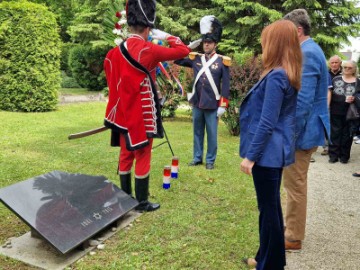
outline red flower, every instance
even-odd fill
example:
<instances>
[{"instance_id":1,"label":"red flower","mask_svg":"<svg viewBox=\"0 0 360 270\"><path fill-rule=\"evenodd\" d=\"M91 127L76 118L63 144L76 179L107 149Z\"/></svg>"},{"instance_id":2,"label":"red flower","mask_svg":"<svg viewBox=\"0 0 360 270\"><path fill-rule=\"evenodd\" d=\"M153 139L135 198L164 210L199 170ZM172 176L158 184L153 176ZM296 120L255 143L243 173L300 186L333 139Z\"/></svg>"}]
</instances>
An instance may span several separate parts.
<instances>
[{"instance_id":1,"label":"red flower","mask_svg":"<svg viewBox=\"0 0 360 270\"><path fill-rule=\"evenodd\" d=\"M119 12L116 12L116 17L121 18L122 16L121 12L117 11Z\"/></svg>"},{"instance_id":2,"label":"red flower","mask_svg":"<svg viewBox=\"0 0 360 270\"><path fill-rule=\"evenodd\" d=\"M122 29L122 25L118 24L120 23L115 23L115 28L118 29Z\"/></svg>"}]
</instances>

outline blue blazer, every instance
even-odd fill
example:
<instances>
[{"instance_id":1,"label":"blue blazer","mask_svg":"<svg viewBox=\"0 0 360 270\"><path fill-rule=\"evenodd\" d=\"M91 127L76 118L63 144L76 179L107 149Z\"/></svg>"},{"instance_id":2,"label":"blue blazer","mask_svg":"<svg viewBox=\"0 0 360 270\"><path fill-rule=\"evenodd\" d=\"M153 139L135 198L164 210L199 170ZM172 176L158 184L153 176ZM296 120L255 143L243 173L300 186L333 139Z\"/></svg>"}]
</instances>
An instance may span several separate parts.
<instances>
[{"instance_id":1,"label":"blue blazer","mask_svg":"<svg viewBox=\"0 0 360 270\"><path fill-rule=\"evenodd\" d=\"M294 163L295 159L295 144L296 112L297 91L291 86L284 69L280 68L271 71L252 87L241 104L240 111L240 156L255 162L258 165L266 167L281 168Z\"/></svg>"},{"instance_id":2,"label":"blue blazer","mask_svg":"<svg viewBox=\"0 0 360 270\"><path fill-rule=\"evenodd\" d=\"M302 77L301 88L298 95L296 117L296 149L305 150L324 145L325 141L325 137L330 138L330 123L327 103L328 83L328 71L324 54L321 48L310 38L300 44L303 56Z\"/></svg>"}]
</instances>

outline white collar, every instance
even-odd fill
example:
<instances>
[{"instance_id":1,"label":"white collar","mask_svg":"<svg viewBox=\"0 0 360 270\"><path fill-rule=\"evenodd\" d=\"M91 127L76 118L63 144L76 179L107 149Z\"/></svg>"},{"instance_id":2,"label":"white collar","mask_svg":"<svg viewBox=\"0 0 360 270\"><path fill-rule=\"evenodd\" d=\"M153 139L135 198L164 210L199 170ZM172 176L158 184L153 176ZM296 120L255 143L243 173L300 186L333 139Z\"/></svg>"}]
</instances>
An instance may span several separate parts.
<instances>
[{"instance_id":1,"label":"white collar","mask_svg":"<svg viewBox=\"0 0 360 270\"><path fill-rule=\"evenodd\" d=\"M145 40L143 37L137 34L130 34L129 33L128 38L139 38L143 40Z\"/></svg>"}]
</instances>

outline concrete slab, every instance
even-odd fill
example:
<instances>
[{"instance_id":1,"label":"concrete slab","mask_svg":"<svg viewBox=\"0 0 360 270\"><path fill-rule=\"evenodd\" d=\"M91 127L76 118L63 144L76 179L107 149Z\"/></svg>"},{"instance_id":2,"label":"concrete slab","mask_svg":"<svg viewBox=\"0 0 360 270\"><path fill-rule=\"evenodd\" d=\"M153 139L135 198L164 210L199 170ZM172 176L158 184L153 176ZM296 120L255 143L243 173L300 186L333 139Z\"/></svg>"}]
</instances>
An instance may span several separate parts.
<instances>
[{"instance_id":1,"label":"concrete slab","mask_svg":"<svg viewBox=\"0 0 360 270\"><path fill-rule=\"evenodd\" d=\"M96 94L80 95L61 95L59 98L59 100L60 104L75 103L85 102L100 101L106 102L107 101L107 97L106 97L101 93L94 93Z\"/></svg>"},{"instance_id":2,"label":"concrete slab","mask_svg":"<svg viewBox=\"0 0 360 270\"><path fill-rule=\"evenodd\" d=\"M42 239L31 237L31 232L29 232L17 238L13 238L8 241L8 245L4 245L0 247L0 254L23 262L32 266L47 270L61 270L72 264L84 256L89 252L96 248L96 246L87 248L84 250L78 250L76 249L64 255L57 251L52 246ZM99 234L95 239L100 239L103 241L114 235L117 231L126 227L142 214L135 211L131 211L119 220L115 230L111 228Z\"/></svg>"}]
</instances>

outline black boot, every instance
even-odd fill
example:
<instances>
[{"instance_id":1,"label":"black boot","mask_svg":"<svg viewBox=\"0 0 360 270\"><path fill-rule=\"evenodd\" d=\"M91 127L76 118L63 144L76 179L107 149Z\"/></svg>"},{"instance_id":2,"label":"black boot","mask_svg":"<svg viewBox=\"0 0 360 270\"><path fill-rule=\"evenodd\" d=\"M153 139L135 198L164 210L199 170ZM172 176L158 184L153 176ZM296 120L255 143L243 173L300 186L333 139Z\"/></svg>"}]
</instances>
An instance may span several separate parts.
<instances>
[{"instance_id":1,"label":"black boot","mask_svg":"<svg viewBox=\"0 0 360 270\"><path fill-rule=\"evenodd\" d=\"M131 196L132 196L131 179L131 173L127 174L120 174L120 182L121 188L123 191Z\"/></svg>"},{"instance_id":2,"label":"black boot","mask_svg":"<svg viewBox=\"0 0 360 270\"><path fill-rule=\"evenodd\" d=\"M145 177L147 178L141 179L135 178L135 191L136 199L138 200L139 204L135 209L141 212L146 211L144 212L154 211L160 208L160 204L154 203L152 203L148 201L149 189L149 176Z\"/></svg>"}]
</instances>

